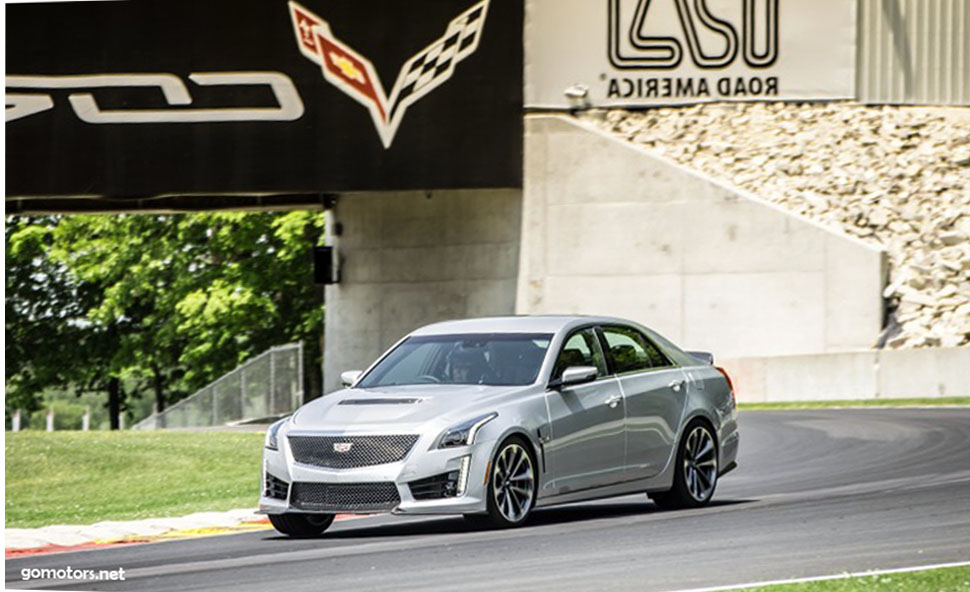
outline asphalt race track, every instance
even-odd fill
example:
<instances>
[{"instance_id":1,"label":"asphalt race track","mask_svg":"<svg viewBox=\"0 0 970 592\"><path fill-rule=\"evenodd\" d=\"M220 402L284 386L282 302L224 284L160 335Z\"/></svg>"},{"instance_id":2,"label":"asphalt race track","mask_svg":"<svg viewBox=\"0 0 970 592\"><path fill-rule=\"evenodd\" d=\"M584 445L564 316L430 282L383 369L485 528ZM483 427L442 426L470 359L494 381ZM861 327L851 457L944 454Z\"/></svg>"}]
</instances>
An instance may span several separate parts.
<instances>
[{"instance_id":1,"label":"asphalt race track","mask_svg":"<svg viewBox=\"0 0 970 592\"><path fill-rule=\"evenodd\" d=\"M970 408L747 412L742 413L741 467L721 481L712 506L695 511L659 512L645 496L632 496L538 511L528 526L513 530L477 532L469 529L460 517L408 518L381 516L338 522L322 539L288 540L269 531L7 560L6 585L12 587L112 590L316 590L414 590L431 591L520 590L670 590L970 560ZM126 569L126 582L22 582L20 568L67 567L78 569Z\"/></svg>"}]
</instances>

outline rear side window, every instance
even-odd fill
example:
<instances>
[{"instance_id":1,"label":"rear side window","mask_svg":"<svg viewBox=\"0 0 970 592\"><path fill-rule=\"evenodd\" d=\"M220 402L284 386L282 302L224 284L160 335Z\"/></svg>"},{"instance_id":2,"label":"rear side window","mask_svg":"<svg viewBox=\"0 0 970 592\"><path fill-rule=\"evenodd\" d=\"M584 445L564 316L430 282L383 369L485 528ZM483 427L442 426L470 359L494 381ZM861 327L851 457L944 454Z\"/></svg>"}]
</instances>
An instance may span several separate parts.
<instances>
[{"instance_id":1,"label":"rear side window","mask_svg":"<svg viewBox=\"0 0 970 592\"><path fill-rule=\"evenodd\" d=\"M607 345L607 353L610 359L613 370L617 374L671 366L672 364L660 350L642 334L634 329L623 327L603 327L602 332Z\"/></svg>"}]
</instances>

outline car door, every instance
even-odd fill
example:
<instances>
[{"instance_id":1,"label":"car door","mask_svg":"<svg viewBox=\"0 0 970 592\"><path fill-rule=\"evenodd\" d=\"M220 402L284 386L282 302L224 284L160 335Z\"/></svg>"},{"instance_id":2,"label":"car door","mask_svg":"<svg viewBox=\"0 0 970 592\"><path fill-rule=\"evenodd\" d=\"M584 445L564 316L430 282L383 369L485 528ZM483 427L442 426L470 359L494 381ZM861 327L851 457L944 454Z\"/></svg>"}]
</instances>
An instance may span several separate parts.
<instances>
[{"instance_id":1,"label":"car door","mask_svg":"<svg viewBox=\"0 0 970 592\"><path fill-rule=\"evenodd\" d=\"M653 343L640 330L627 326L603 326L600 333L611 371L617 376L626 404L625 435L627 478L638 479L654 476L663 470L675 446L677 431L685 407L687 387L684 373Z\"/></svg>"},{"instance_id":2,"label":"car door","mask_svg":"<svg viewBox=\"0 0 970 592\"><path fill-rule=\"evenodd\" d=\"M565 369L572 366L595 366L598 371L597 379L588 383L548 390L546 394L550 420L550 438L545 446L553 478L548 482L553 494L562 493L606 485L623 480L625 468L624 432L625 414L622 394L617 379L609 375L606 360L594 327L577 330L567 337L557 356L552 378L560 378Z\"/></svg>"}]
</instances>

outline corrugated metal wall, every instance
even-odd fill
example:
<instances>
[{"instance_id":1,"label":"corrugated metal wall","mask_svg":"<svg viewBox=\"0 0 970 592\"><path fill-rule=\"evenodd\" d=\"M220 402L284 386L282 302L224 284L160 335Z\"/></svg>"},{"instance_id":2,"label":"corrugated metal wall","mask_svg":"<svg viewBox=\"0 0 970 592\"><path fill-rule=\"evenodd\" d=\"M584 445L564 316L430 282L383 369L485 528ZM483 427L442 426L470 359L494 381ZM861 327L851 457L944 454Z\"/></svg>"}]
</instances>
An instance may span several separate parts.
<instances>
[{"instance_id":1,"label":"corrugated metal wall","mask_svg":"<svg viewBox=\"0 0 970 592\"><path fill-rule=\"evenodd\" d=\"M970 105L970 0L859 0L859 25L857 81L857 93L859 101L869 103Z\"/></svg>"}]
</instances>

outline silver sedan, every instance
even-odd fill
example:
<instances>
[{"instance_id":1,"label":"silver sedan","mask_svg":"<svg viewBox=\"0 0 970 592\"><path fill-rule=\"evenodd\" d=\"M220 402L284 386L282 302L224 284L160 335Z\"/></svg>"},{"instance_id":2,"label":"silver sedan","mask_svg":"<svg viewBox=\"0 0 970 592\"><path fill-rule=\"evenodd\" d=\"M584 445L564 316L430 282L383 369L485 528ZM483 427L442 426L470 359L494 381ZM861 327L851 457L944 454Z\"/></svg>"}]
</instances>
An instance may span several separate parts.
<instances>
[{"instance_id":1,"label":"silver sedan","mask_svg":"<svg viewBox=\"0 0 970 592\"><path fill-rule=\"evenodd\" d=\"M365 372L344 372L344 389L308 403L267 430L263 460L263 489L259 506L279 532L293 536L315 536L327 529L337 513L460 514L478 525L502 527L523 525L534 508L642 492L663 508L702 507L712 499L718 478L735 467L739 440L733 387L726 373L714 365L711 354L684 351L654 331L630 321L608 317L536 316L462 320L435 324L418 329L393 346Z\"/></svg>"}]
</instances>

